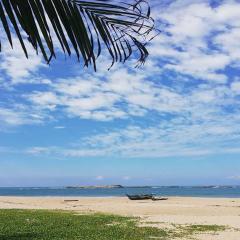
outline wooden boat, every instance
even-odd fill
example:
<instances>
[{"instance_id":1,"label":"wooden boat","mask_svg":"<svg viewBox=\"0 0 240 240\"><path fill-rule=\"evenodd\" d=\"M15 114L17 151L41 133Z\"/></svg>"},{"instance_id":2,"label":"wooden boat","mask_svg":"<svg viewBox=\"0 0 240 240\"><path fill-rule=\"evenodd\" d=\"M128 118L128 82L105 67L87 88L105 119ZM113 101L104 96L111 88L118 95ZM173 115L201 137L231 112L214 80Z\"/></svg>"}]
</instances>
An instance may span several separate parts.
<instances>
[{"instance_id":1,"label":"wooden boat","mask_svg":"<svg viewBox=\"0 0 240 240\"><path fill-rule=\"evenodd\" d=\"M152 194L148 194L136 195L127 195L129 194L125 195L131 200L148 200L153 198L153 195Z\"/></svg>"}]
</instances>

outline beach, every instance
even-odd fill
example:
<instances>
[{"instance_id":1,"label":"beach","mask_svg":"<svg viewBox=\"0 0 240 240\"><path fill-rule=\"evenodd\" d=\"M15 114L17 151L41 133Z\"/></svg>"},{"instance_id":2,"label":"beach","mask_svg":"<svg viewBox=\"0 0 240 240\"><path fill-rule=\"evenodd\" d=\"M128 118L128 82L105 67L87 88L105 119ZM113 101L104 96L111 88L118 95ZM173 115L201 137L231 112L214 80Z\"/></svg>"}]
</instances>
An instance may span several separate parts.
<instances>
[{"instance_id":1,"label":"beach","mask_svg":"<svg viewBox=\"0 0 240 240\"><path fill-rule=\"evenodd\" d=\"M208 234L198 235L196 239L217 240L225 239L232 240L240 239L240 198L204 198L182 197L171 197L165 201L153 201L149 200L137 201L131 201L124 197L39 197L0 197L0 209L38 209L61 210L74 211L78 213L99 213L116 214L126 216L140 217L141 225L151 225L155 227L160 227L171 228L175 225L222 225L227 227L225 231L214 234Z\"/></svg>"}]
</instances>

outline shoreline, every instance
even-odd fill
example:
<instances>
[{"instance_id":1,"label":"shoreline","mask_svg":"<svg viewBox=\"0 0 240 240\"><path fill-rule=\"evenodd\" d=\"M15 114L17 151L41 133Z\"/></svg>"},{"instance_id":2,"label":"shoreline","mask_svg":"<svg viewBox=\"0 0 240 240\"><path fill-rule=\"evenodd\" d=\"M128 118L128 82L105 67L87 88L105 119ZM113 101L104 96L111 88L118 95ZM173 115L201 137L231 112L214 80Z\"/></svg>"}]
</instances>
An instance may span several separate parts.
<instances>
[{"instance_id":1,"label":"shoreline","mask_svg":"<svg viewBox=\"0 0 240 240\"><path fill-rule=\"evenodd\" d=\"M82 196L78 195L34 195L0 195L0 198L81 198L94 198L125 198L128 196L122 195L117 196L115 195L108 195L110 196L102 195L95 195L97 196L89 195ZM161 195L161 197L174 198L181 198L185 199L189 198L196 199L231 199L240 200L240 196L204 196L206 195L200 196L194 196L188 195L190 196L174 195Z\"/></svg>"}]
</instances>

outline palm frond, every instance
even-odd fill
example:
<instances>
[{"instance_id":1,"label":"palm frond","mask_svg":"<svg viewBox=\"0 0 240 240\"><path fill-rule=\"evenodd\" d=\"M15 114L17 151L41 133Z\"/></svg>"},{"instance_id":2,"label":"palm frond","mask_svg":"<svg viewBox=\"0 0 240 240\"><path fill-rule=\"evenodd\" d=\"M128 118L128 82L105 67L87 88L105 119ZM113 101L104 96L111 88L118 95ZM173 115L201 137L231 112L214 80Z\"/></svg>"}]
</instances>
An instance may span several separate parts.
<instances>
[{"instance_id":1,"label":"palm frond","mask_svg":"<svg viewBox=\"0 0 240 240\"><path fill-rule=\"evenodd\" d=\"M29 41L36 51L39 52L39 48L47 64L51 61L52 57L56 57L56 48L53 39L54 34L57 38L63 52L70 56L74 51L79 61L81 58L86 66L93 65L96 69L96 59L101 54L103 45L105 46L112 59L112 65L116 62L124 62L137 50L139 54L139 62L143 64L149 54L146 48L147 37L154 27L154 22L150 15L150 8L146 0L138 0L131 3L121 3L110 0L94 0L90 1L72 0L0 0L0 18L7 40L13 48L12 34L16 35L27 58L28 52L26 46L26 41Z\"/></svg>"}]
</instances>

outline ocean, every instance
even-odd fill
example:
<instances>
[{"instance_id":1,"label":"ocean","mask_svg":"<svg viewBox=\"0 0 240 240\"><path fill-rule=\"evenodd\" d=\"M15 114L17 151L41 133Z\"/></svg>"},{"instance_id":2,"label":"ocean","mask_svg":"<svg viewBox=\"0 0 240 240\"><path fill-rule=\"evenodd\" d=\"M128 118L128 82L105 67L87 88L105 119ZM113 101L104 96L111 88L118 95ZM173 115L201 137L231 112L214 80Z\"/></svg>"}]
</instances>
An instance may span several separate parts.
<instances>
[{"instance_id":1,"label":"ocean","mask_svg":"<svg viewBox=\"0 0 240 240\"><path fill-rule=\"evenodd\" d=\"M155 186L151 187L129 187L106 189L102 188L94 189L85 189L75 188L57 187L53 188L39 187L16 187L8 188L0 187L0 196L29 196L33 197L48 196L78 197L119 197L124 196L127 194L153 194L170 197L170 196L193 197L221 197L240 198L240 186L184 186Z\"/></svg>"}]
</instances>

